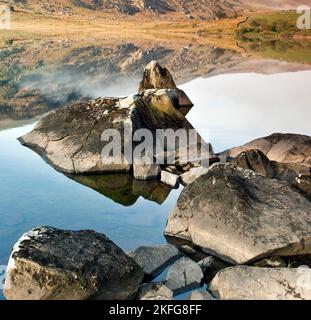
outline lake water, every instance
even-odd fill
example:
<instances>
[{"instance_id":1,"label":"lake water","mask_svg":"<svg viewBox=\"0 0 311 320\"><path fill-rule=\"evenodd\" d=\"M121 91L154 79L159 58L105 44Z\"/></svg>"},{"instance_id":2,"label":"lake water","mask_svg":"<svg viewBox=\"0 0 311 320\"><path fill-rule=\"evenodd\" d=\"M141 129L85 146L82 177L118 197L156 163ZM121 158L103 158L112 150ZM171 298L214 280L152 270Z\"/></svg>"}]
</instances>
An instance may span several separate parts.
<instances>
[{"instance_id":1,"label":"lake water","mask_svg":"<svg viewBox=\"0 0 311 320\"><path fill-rule=\"evenodd\" d=\"M142 245L153 245L165 243L163 233L167 218L178 198L180 190L169 191L153 184L137 184L127 177L119 177L116 182L114 178L98 181L90 180L77 182L56 171L42 160L39 156L30 150L21 146L16 139L33 128L35 120L27 120L26 124L22 122L11 125L13 128L0 131L0 265L6 265L13 245L23 233L36 226L46 225L66 229L91 229L104 233L126 251L130 250ZM211 141L215 150L219 151L248 142L249 140L276 132L291 132L311 135L310 121L311 117L310 103L311 99L310 95L311 71L288 72L266 75L243 71L245 73L223 74L207 77L193 77L188 81L184 81L181 87L189 95L195 106L188 116L189 120L205 139ZM123 95L137 87L137 79L128 87L125 80L120 83L117 91ZM109 190L109 182L114 185L120 183L120 191L116 185L113 191Z\"/></svg>"}]
</instances>

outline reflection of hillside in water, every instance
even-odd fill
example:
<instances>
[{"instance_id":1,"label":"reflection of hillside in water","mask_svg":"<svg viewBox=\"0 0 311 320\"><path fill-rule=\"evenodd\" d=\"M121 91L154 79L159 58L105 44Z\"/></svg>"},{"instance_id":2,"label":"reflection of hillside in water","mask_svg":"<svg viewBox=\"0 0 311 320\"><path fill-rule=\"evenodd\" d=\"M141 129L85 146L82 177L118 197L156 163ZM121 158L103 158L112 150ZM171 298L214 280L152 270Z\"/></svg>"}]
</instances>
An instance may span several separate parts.
<instances>
[{"instance_id":1,"label":"reflection of hillside in water","mask_svg":"<svg viewBox=\"0 0 311 320\"><path fill-rule=\"evenodd\" d=\"M100 96L125 96L137 91L138 83L141 78L144 66L153 60L158 60L171 71L178 84L182 84L201 76L206 77L220 74L246 72L273 73L310 69L310 65L280 62L276 60L253 58L242 52L231 49L218 48L210 45L191 43L179 43L175 45L164 42L152 42L135 44L118 42L108 43L87 42L78 44L67 39L63 40L51 40L33 44L26 43L0 50L0 120L11 119L18 120L30 118L56 108L63 106L84 96L92 98Z\"/></svg>"}]
</instances>

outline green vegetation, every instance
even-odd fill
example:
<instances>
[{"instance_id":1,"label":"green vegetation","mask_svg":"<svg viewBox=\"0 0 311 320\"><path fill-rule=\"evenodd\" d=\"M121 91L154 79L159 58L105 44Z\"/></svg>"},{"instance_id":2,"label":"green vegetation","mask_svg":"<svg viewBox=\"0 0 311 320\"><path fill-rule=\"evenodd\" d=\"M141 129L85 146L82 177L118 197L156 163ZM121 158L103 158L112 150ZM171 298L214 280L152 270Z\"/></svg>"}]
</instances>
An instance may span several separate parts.
<instances>
[{"instance_id":1,"label":"green vegetation","mask_svg":"<svg viewBox=\"0 0 311 320\"><path fill-rule=\"evenodd\" d=\"M282 12L267 14L262 14L250 16L245 23L240 24L236 32L238 38L243 39L270 39L291 38L296 35L307 36L311 36L310 30L299 30L297 27L297 20L300 16L295 12L290 12Z\"/></svg>"},{"instance_id":2,"label":"green vegetation","mask_svg":"<svg viewBox=\"0 0 311 320\"><path fill-rule=\"evenodd\" d=\"M299 15L294 12L281 12L277 13L265 14L256 15L249 17L245 23L240 24L236 31L236 42L248 52L264 58L282 60L290 62L305 63L311 64L311 34L310 30L299 30L296 25Z\"/></svg>"}]
</instances>

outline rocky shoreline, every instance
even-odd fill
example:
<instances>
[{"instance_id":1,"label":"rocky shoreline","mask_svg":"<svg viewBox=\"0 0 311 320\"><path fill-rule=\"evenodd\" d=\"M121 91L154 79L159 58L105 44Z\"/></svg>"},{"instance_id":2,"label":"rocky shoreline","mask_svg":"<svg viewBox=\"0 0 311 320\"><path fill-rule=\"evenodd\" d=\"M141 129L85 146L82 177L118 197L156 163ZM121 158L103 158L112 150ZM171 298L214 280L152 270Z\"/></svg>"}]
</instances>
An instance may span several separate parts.
<instances>
[{"instance_id":1,"label":"rocky shoreline","mask_svg":"<svg viewBox=\"0 0 311 320\"><path fill-rule=\"evenodd\" d=\"M9 262L5 281L4 294L7 299L58 300L114 299L135 300L171 300L189 291L188 300L212 300L216 299L245 300L311 300L311 137L295 134L276 133L215 155L211 145L209 154L210 166L205 168L201 162L180 163L179 159L164 164L115 166L102 165L100 158L103 145L100 139L101 132L107 128L116 128L122 131L126 123L131 123L135 129L147 128L154 134L157 129L176 129L195 130L185 117L193 105L185 93L177 88L168 70L153 62L147 67L137 95L123 99L108 98L82 102L53 112L42 119L33 131L20 139L22 144L35 150L56 169L73 177L77 174L116 173L127 172L139 180L160 180L169 187L177 188L181 182L185 187L168 219L164 232L169 244L152 247L141 247L129 253L124 252L104 235L91 231L69 231L46 227L36 228L25 234L15 245ZM173 150L163 149L167 161L172 153L180 155L182 151L177 147Z\"/></svg>"}]
</instances>

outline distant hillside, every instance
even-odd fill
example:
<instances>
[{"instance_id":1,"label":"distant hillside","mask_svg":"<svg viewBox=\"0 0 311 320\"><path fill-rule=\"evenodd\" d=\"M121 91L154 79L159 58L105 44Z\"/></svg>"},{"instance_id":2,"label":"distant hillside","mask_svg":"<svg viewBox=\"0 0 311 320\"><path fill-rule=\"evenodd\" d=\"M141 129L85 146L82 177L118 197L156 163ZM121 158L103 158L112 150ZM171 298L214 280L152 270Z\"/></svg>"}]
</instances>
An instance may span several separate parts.
<instances>
[{"instance_id":1,"label":"distant hillside","mask_svg":"<svg viewBox=\"0 0 311 320\"><path fill-rule=\"evenodd\" d=\"M255 8L259 8L277 10L286 10L295 9L302 5L307 5L311 7L311 0L242 0L243 3L247 5L251 6Z\"/></svg>"},{"instance_id":2,"label":"distant hillside","mask_svg":"<svg viewBox=\"0 0 311 320\"><path fill-rule=\"evenodd\" d=\"M11 0L15 6L28 10L50 14L62 15L65 14L69 15L82 14L92 11L114 14L119 14L134 15L140 13L167 14L173 14L190 18L218 19L228 17L235 17L244 13L250 9L256 10L260 9L277 10L297 8L299 5L304 4L311 6L311 0L55 0L51 1L33 0Z\"/></svg>"},{"instance_id":3,"label":"distant hillside","mask_svg":"<svg viewBox=\"0 0 311 320\"><path fill-rule=\"evenodd\" d=\"M33 0L13 0L12 2L18 7L28 10L50 14L69 14L85 13L89 10L108 13L134 15L138 13L173 14L181 15L187 17L215 19L226 17L234 17L240 14L245 7L239 0L180 0L55 0L51 1Z\"/></svg>"}]
</instances>

